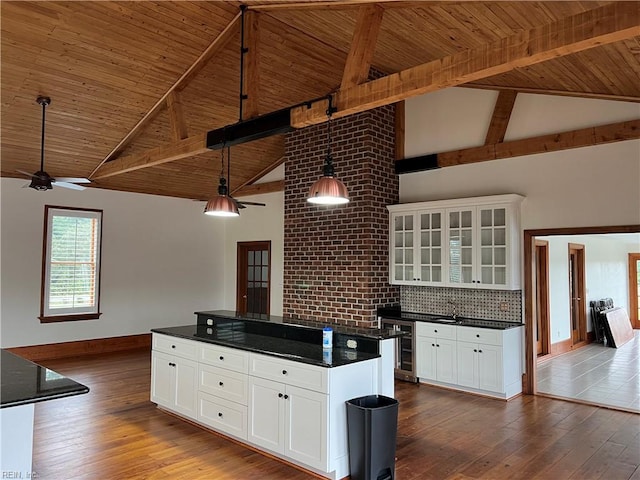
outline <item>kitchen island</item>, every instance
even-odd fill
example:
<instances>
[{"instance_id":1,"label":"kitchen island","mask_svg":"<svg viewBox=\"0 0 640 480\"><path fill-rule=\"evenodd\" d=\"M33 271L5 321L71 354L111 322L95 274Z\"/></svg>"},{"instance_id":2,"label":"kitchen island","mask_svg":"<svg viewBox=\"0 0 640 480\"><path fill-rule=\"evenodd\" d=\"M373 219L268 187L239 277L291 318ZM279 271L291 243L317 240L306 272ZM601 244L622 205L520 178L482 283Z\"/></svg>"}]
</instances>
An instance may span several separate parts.
<instances>
[{"instance_id":1,"label":"kitchen island","mask_svg":"<svg viewBox=\"0 0 640 480\"><path fill-rule=\"evenodd\" d=\"M393 395L393 344L396 333L382 330L366 330L359 332L335 326L333 349L322 349L322 329L318 326L294 324L280 317L253 319L222 311L197 312L197 325L153 329L151 400L163 408L222 434L328 478L337 479L349 475L345 402L350 399L373 394Z\"/></svg>"},{"instance_id":2,"label":"kitchen island","mask_svg":"<svg viewBox=\"0 0 640 480\"><path fill-rule=\"evenodd\" d=\"M2 349L0 358L1 370L0 411L1 441L0 445L2 478L36 478L32 468L33 428L34 424L34 403L88 393L89 388L51 370Z\"/></svg>"}]
</instances>

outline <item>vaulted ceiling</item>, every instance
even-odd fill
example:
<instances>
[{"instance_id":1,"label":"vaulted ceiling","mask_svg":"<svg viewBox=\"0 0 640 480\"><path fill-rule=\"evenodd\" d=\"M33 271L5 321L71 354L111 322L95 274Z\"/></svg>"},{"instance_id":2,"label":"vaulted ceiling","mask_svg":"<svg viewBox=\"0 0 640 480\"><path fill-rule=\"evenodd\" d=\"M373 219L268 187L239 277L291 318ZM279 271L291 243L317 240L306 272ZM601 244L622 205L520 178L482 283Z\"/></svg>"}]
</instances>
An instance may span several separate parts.
<instances>
[{"instance_id":1,"label":"vaulted ceiling","mask_svg":"<svg viewBox=\"0 0 640 480\"><path fill-rule=\"evenodd\" d=\"M1 176L20 177L16 170L37 171L39 166L41 107L34 101L39 94L53 99L47 110L46 169L53 176L89 176L96 187L205 200L216 192L221 152L205 149L205 132L239 122L241 1L45 2L1 1L1 75ZM640 102L640 2L553 2L323 1L255 1L246 1L244 91L243 118L250 118L335 93L338 115L344 115L456 85ZM231 148L231 189L238 192L283 162L284 138L280 134ZM325 100L320 100L305 108L291 110L291 125L298 126L324 121ZM366 80L370 66L387 76L373 83Z\"/></svg>"}]
</instances>

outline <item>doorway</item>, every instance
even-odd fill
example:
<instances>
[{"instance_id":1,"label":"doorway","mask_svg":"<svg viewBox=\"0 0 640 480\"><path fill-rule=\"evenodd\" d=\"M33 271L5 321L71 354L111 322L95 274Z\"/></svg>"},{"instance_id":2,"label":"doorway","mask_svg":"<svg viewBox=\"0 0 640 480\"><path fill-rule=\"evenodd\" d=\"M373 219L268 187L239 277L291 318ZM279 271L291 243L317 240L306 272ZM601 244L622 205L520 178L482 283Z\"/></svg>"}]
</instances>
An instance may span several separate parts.
<instances>
[{"instance_id":1,"label":"doorway","mask_svg":"<svg viewBox=\"0 0 640 480\"><path fill-rule=\"evenodd\" d=\"M586 307L585 303L586 299L585 280L585 249L584 245L571 243L568 245L569 255L569 281L570 303L569 301L572 339L572 349L583 345L587 343L586 322Z\"/></svg>"},{"instance_id":2,"label":"doorway","mask_svg":"<svg viewBox=\"0 0 640 480\"><path fill-rule=\"evenodd\" d=\"M550 353L550 318L549 295L549 241L535 239L536 285L536 355L539 358Z\"/></svg>"},{"instance_id":3,"label":"doorway","mask_svg":"<svg viewBox=\"0 0 640 480\"><path fill-rule=\"evenodd\" d=\"M238 314L265 317L270 315L271 241L256 241L252 242L237 242L237 267L236 310Z\"/></svg>"},{"instance_id":4,"label":"doorway","mask_svg":"<svg viewBox=\"0 0 640 480\"><path fill-rule=\"evenodd\" d=\"M525 364L526 372L523 378L523 394L537 394L536 361L536 298L535 291L536 287L535 242L535 237L539 236L562 235L591 235L621 233L640 233L640 224L633 225L593 227L552 228L546 229L524 230L524 299L525 321Z\"/></svg>"},{"instance_id":5,"label":"doorway","mask_svg":"<svg viewBox=\"0 0 640 480\"><path fill-rule=\"evenodd\" d=\"M630 310L629 315L633 329L640 329L640 253L629 253L629 292Z\"/></svg>"}]
</instances>

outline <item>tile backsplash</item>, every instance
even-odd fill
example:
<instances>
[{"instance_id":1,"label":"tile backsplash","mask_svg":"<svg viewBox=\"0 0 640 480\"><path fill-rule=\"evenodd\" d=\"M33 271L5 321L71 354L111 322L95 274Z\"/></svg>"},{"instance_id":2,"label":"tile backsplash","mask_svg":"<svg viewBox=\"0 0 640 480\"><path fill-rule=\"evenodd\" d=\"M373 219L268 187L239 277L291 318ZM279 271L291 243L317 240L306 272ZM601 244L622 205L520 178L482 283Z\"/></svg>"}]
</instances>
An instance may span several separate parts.
<instances>
[{"instance_id":1,"label":"tile backsplash","mask_svg":"<svg viewBox=\"0 0 640 480\"><path fill-rule=\"evenodd\" d=\"M458 316L516 322L522 322L522 291L484 290L459 288L411 286L400 286L400 304L403 311L447 315L452 315L454 306Z\"/></svg>"}]
</instances>

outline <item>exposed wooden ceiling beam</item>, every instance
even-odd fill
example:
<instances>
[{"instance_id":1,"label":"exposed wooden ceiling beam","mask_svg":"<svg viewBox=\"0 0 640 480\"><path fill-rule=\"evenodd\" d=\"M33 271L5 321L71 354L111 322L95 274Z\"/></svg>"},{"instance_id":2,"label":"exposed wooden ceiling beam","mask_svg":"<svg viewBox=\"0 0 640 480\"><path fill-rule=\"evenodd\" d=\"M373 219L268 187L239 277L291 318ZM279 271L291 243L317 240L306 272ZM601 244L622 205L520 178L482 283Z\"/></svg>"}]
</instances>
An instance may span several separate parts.
<instances>
[{"instance_id":1,"label":"exposed wooden ceiling beam","mask_svg":"<svg viewBox=\"0 0 640 480\"><path fill-rule=\"evenodd\" d=\"M277 181L254 184L245 186L235 191L235 192L231 194L235 197L239 197L283 191L285 186L285 180L279 180Z\"/></svg>"},{"instance_id":2,"label":"exposed wooden ceiling beam","mask_svg":"<svg viewBox=\"0 0 640 480\"><path fill-rule=\"evenodd\" d=\"M430 1L416 0L412 1L400 0L331 0L327 1L317 0L312 0L305 2L287 2L279 3L275 2L258 5L249 6L249 9L259 11L295 10L308 9L320 10L325 9L333 9L356 8L368 4L379 4L387 6L396 6L402 8L425 6L427 4L441 3L436 1Z\"/></svg>"},{"instance_id":3,"label":"exposed wooden ceiling beam","mask_svg":"<svg viewBox=\"0 0 640 480\"><path fill-rule=\"evenodd\" d=\"M172 132L173 140L178 141L188 137L187 127L184 118L180 96L180 94L176 91L172 91L167 97L167 105L169 113L170 123Z\"/></svg>"},{"instance_id":4,"label":"exposed wooden ceiling beam","mask_svg":"<svg viewBox=\"0 0 640 480\"><path fill-rule=\"evenodd\" d=\"M510 118L516 98L518 92L513 90L504 90L499 92L485 140L485 145L490 145L502 142L504 139Z\"/></svg>"},{"instance_id":5,"label":"exposed wooden ceiling beam","mask_svg":"<svg viewBox=\"0 0 640 480\"><path fill-rule=\"evenodd\" d=\"M345 65L340 89L346 89L361 84L367 80L384 12L384 9L378 5L367 5L359 8L356 24L350 49Z\"/></svg>"},{"instance_id":6,"label":"exposed wooden ceiling beam","mask_svg":"<svg viewBox=\"0 0 640 480\"><path fill-rule=\"evenodd\" d=\"M640 97L632 96L627 96L589 92L579 92L559 90L534 88L528 87L498 86L500 85L487 85L471 82L459 86L464 87L479 89L503 91L501 90L516 90L521 93L537 94L563 96L586 98L640 103Z\"/></svg>"},{"instance_id":7,"label":"exposed wooden ceiling beam","mask_svg":"<svg viewBox=\"0 0 640 480\"><path fill-rule=\"evenodd\" d=\"M245 45L247 49L244 60L244 75L243 84L246 97L244 107L243 119L253 118L259 115L259 91L260 83L259 60L259 46L260 42L259 35L259 12L246 11L245 16Z\"/></svg>"},{"instance_id":8,"label":"exposed wooden ceiling beam","mask_svg":"<svg viewBox=\"0 0 640 480\"><path fill-rule=\"evenodd\" d=\"M98 165L94 169L89 176L89 178L94 178L94 174L105 163L109 161L124 149L124 148L161 109L165 104L167 98L173 91L182 89L194 78L216 53L220 51L232 37L236 30L236 23L242 14L238 13L187 70L137 123Z\"/></svg>"},{"instance_id":9,"label":"exposed wooden ceiling beam","mask_svg":"<svg viewBox=\"0 0 640 480\"><path fill-rule=\"evenodd\" d=\"M243 183L235 187L231 190L231 194L234 195L245 187L250 186L256 181L263 177L281 165L285 162L286 157L283 155L253 176Z\"/></svg>"},{"instance_id":10,"label":"exposed wooden ceiling beam","mask_svg":"<svg viewBox=\"0 0 640 480\"><path fill-rule=\"evenodd\" d=\"M445 88L459 85L567 55L640 35L640 12L635 2L617 2L562 19L540 27L522 31L498 41L476 48L461 52L343 90L339 90L334 97L334 104L338 110L333 117L338 118L396 102L408 98ZM320 100L311 104L310 108L305 105L291 110L291 125L297 129L326 121L327 100Z\"/></svg>"},{"instance_id":11,"label":"exposed wooden ceiling beam","mask_svg":"<svg viewBox=\"0 0 640 480\"><path fill-rule=\"evenodd\" d=\"M556 133L529 138L447 152L437 153L437 161L438 167L446 167L528 155L597 145L640 138L640 120L632 120L560 133Z\"/></svg>"},{"instance_id":12,"label":"exposed wooden ceiling beam","mask_svg":"<svg viewBox=\"0 0 640 480\"><path fill-rule=\"evenodd\" d=\"M206 132L189 137L178 142L154 148L139 154L135 154L119 158L103 165L100 168L91 178L96 180L113 176L145 168L204 153L209 151L206 146Z\"/></svg>"}]
</instances>

